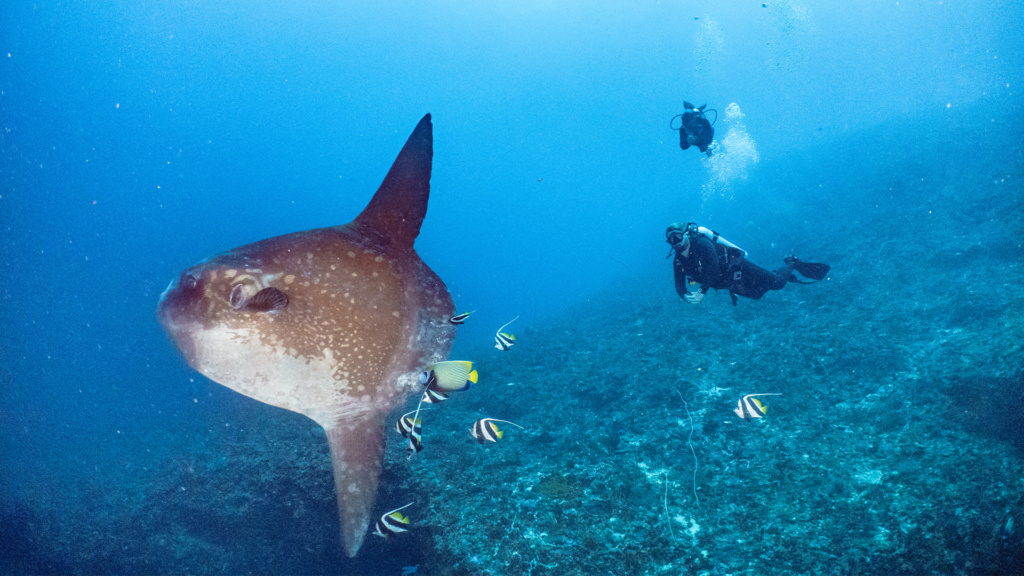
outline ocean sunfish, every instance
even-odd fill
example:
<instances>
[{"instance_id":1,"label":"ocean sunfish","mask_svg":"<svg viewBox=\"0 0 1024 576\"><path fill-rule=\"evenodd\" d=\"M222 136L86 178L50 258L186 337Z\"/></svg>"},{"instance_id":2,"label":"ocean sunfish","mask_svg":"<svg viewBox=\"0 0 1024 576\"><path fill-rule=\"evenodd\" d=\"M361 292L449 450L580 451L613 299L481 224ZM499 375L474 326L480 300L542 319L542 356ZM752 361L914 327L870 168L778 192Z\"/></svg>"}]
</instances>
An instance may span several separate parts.
<instances>
[{"instance_id":1,"label":"ocean sunfish","mask_svg":"<svg viewBox=\"0 0 1024 576\"><path fill-rule=\"evenodd\" d=\"M161 323L190 366L212 380L259 401L306 415L325 429L331 453L343 545L349 557L356 555L369 527L382 465L388 415L419 389L419 377L427 365L447 359L457 327L448 322L455 309L446 285L420 258L413 247L427 209L432 158L432 126L429 113L418 124L367 207L349 224L270 238L217 255L185 270L163 293L156 312Z\"/></svg>"}]
</instances>

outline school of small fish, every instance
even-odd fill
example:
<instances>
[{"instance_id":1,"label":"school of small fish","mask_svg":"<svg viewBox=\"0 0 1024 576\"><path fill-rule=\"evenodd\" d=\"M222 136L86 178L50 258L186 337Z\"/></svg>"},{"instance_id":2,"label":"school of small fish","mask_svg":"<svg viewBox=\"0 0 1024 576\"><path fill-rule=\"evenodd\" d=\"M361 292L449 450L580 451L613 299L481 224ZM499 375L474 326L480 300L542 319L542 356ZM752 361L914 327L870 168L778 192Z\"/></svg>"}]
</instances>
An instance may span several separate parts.
<instances>
[{"instance_id":1,"label":"school of small fish","mask_svg":"<svg viewBox=\"0 0 1024 576\"><path fill-rule=\"evenodd\" d=\"M409 458L423 450L421 410L424 404L435 404L448 400L453 392L464 392L478 382L479 376L471 361L451 360L429 364L418 380L425 387L416 409L401 416L394 428L408 441L407 450ZM383 514L375 525L373 534L385 538L407 531L412 521L400 512L414 503L410 503L402 507ZM498 423L507 424L523 429L520 425L510 421L492 418L480 418L470 428L471 435L482 445L488 442L496 443L505 433L498 427ZM514 334L502 331L520 317L516 316L498 329L495 335L495 348L502 351L509 351L517 343ZM457 314L447 321L456 326L463 325L474 311Z\"/></svg>"},{"instance_id":2,"label":"school of small fish","mask_svg":"<svg viewBox=\"0 0 1024 576\"><path fill-rule=\"evenodd\" d=\"M419 416L423 404L435 404L449 399L452 392L463 392L478 382L479 376L471 361L452 360L429 364L420 377L420 382L425 388L416 409L403 415L396 424L396 431L408 440L407 452L410 458L423 450L422 433L422 420ZM482 418L473 423L469 433L482 445L488 442L497 443L504 435L504 431L498 427L498 423L507 424L522 429L526 429L515 422L493 418ZM401 515L400 511L414 504L410 503L403 507L387 512L377 521L373 534L384 538L407 531L410 525L409 517ZM757 398L765 396L778 396L782 393L755 393L745 395L740 398L734 411L740 418L749 421L764 418L769 408ZM516 316L497 330L495 334L495 348L504 352L509 350L517 343L514 334L503 331L520 317ZM474 311L454 315L448 321L454 325L463 325Z\"/></svg>"}]
</instances>

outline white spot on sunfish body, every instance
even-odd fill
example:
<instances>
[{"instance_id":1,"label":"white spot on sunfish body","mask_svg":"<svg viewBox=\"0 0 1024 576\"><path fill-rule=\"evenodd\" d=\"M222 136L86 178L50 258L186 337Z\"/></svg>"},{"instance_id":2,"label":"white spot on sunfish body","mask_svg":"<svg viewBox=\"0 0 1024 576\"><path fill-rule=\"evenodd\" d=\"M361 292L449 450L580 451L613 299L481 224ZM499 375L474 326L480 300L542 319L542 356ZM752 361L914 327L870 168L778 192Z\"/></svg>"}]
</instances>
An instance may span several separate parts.
<instances>
[{"instance_id":1,"label":"white spot on sunfish body","mask_svg":"<svg viewBox=\"0 0 1024 576\"><path fill-rule=\"evenodd\" d=\"M314 413L324 406L336 404L335 390L317 383L332 381L331 374L335 368L333 355L310 359L300 358L297 349L273 345L271 335L265 337L259 330L231 328L221 324L214 328L195 333L195 345L204 375L241 393L269 404L302 413ZM238 378L238 374L251 374L245 378ZM225 354L223 350L234 350L233 354Z\"/></svg>"}]
</instances>

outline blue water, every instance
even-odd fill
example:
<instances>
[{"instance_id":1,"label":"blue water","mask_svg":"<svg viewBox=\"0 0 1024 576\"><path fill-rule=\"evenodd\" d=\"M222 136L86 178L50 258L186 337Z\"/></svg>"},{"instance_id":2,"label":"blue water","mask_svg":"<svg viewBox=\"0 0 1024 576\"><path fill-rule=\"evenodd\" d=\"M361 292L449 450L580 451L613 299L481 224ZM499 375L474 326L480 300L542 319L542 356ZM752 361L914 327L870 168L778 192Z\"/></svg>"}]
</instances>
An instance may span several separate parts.
<instances>
[{"instance_id":1,"label":"blue water","mask_svg":"<svg viewBox=\"0 0 1024 576\"><path fill-rule=\"evenodd\" d=\"M965 532L926 532L934 563L883 542L841 565L809 553L792 571L871 573L869 557L903 573L1004 572L1021 549L1021 440L1011 432L1022 391L1021 314L1024 16L1018 3L969 1L567 2L334 3L322 2L36 2L5 6L0 14L0 543L0 573L400 573L408 566L454 573L610 573L616 563L582 545L546 558L522 519L515 523L522 554L485 554L484 543L461 548L453 535L486 532L451 510L486 514L500 504L475 500L463 488L487 481L485 464L456 454L465 471L442 482L391 452L380 499L415 497L418 488L445 505L415 512L430 529L390 548L370 541L354 562L342 558L325 442L314 424L233 393L188 369L154 318L158 295L186 266L229 248L280 234L349 222L366 204L420 116L432 113L435 145L430 207L415 248L446 283L460 311L478 311L459 333L453 356L471 358L529 392L501 405L535 425L522 436L536 442L513 463L524 472L576 449L542 437L542 423L582 417L574 434L630 437L668 425L658 411L674 393L628 400L609 392L567 416L568 364L589 390L663 390L670 373L635 365L676 367L685 362L663 340L631 340L640 331L684 342L695 329L713 334L716 346L696 349L724 378L794 382L780 366L821 345L819 365L879 371L871 377L812 372L807 384L825 404L799 402L805 430L841 401L873 394L880 378L891 378L902 420L931 417L962 434L966 446L1007 447L1006 466L978 484L1007 486L990 511L937 513L967 518ZM770 269L791 253L833 264L832 284L791 287L733 308L722 292L691 308L675 295L663 232L669 222L692 220L715 229ZM676 539L649 543L618 564L640 571L736 573L763 551L736 542L687 549ZM715 157L680 150L669 122L685 100L717 110ZM533 487L553 499L573 493L583 508L601 516L612 493L580 488L581 472L565 487L538 470ZM496 328L517 315L519 364L501 364L489 347ZM787 479L754 479L717 495L739 504ZM661 464L678 478L679 507L692 469L689 449ZM707 406L696 439L706 458L717 443ZM984 549L987 541L1002 542L1002 559L986 564L964 551ZM940 399L965 420L912 407L924 397ZM749 354L756 341L795 352L788 360ZM691 519L709 527L715 513L708 493ZM702 547L712 558L701 565L671 563ZM579 522L565 540L604 542ZM624 507L660 510L658 499L632 501L615 492ZM896 432L870 414L870 433ZM719 399L726 419L739 388ZM714 468L693 487L712 492ZM858 350L861 356L836 360L828 350ZM610 439L595 461L618 453ZM806 448L779 443L796 460ZM301 489L281 488L293 472ZM818 325L796 321L817 311ZM786 521L812 530L808 517ZM869 471L850 474L873 486ZM872 523L851 515L849 526Z\"/></svg>"}]
</instances>

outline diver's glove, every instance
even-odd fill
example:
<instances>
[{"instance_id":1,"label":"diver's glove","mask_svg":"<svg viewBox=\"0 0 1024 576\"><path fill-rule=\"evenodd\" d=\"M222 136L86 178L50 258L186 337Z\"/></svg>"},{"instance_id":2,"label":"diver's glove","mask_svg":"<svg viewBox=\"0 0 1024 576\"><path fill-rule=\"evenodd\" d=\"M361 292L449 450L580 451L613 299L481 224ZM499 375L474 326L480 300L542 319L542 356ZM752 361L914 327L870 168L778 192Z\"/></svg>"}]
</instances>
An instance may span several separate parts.
<instances>
[{"instance_id":1,"label":"diver's glove","mask_svg":"<svg viewBox=\"0 0 1024 576\"><path fill-rule=\"evenodd\" d=\"M701 291L692 292L688 293L683 297L686 301L692 304L699 304L702 300L705 294Z\"/></svg>"}]
</instances>

